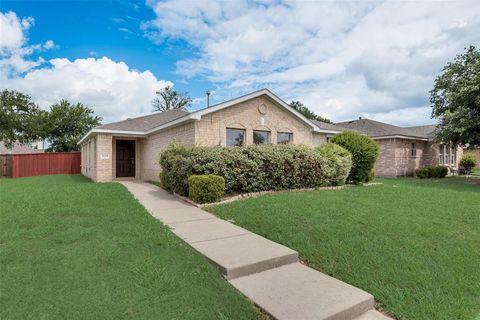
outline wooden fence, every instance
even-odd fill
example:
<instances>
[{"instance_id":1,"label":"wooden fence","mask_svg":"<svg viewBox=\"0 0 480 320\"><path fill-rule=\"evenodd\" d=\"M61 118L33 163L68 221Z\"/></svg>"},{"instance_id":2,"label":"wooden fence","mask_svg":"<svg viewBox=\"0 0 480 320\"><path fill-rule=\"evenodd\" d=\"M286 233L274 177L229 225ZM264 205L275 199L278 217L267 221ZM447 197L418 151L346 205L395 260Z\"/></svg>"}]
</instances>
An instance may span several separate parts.
<instances>
[{"instance_id":1,"label":"wooden fence","mask_svg":"<svg viewBox=\"0 0 480 320\"><path fill-rule=\"evenodd\" d=\"M81 152L56 152L54 153L40 153L26 154L0 155L1 174L0 178L7 177L16 178L42 175L63 174L79 174L81 169Z\"/></svg>"}]
</instances>

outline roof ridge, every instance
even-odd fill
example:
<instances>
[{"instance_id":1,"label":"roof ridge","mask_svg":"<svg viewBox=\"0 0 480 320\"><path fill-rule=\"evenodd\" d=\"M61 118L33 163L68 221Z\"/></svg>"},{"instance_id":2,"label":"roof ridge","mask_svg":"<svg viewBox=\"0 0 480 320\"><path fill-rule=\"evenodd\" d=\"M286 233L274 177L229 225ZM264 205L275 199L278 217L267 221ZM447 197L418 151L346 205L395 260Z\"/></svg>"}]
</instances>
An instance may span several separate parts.
<instances>
[{"instance_id":1,"label":"roof ridge","mask_svg":"<svg viewBox=\"0 0 480 320\"><path fill-rule=\"evenodd\" d=\"M131 118L127 118L123 120L102 124L96 127L106 126L105 125L117 124L133 120L142 119L140 118L145 118L166 113L179 110L187 113L191 113L189 111L182 109L169 109L171 110L160 111L156 112L146 115Z\"/></svg>"}]
</instances>

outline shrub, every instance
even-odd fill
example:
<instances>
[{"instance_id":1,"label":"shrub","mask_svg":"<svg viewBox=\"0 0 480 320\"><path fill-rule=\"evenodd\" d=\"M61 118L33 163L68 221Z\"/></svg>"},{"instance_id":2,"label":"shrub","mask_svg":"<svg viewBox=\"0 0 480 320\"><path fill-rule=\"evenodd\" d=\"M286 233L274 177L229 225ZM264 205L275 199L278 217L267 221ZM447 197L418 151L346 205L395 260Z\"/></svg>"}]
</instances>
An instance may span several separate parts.
<instances>
[{"instance_id":1,"label":"shrub","mask_svg":"<svg viewBox=\"0 0 480 320\"><path fill-rule=\"evenodd\" d=\"M215 175L191 175L188 179L189 198L197 203L209 203L218 201L224 196L225 192L225 180L223 177Z\"/></svg>"},{"instance_id":2,"label":"shrub","mask_svg":"<svg viewBox=\"0 0 480 320\"><path fill-rule=\"evenodd\" d=\"M361 183L370 181L373 177L373 169L379 153L379 147L377 143L367 136L355 132L347 131L334 136L330 141L343 147L351 153L352 157L352 167L347 180L356 183Z\"/></svg>"},{"instance_id":3,"label":"shrub","mask_svg":"<svg viewBox=\"0 0 480 320\"><path fill-rule=\"evenodd\" d=\"M211 174L222 176L225 180L225 189L226 193L239 192L247 192L316 187L328 184L332 181L343 180L332 173L332 165L330 160L310 147L295 145L252 145L244 147L190 147L173 142L161 155L160 162L162 169L161 180L167 190L184 195L188 194L188 176L193 175Z\"/></svg>"},{"instance_id":4,"label":"shrub","mask_svg":"<svg viewBox=\"0 0 480 320\"><path fill-rule=\"evenodd\" d=\"M472 170L476 165L476 158L471 154L464 154L461 159L460 161L460 165L463 169L463 173L467 174L471 174Z\"/></svg>"},{"instance_id":5,"label":"shrub","mask_svg":"<svg viewBox=\"0 0 480 320\"><path fill-rule=\"evenodd\" d=\"M421 179L428 178L444 178L448 173L448 168L443 166L429 166L431 167L426 167L420 168L415 171L417 177Z\"/></svg>"},{"instance_id":6,"label":"shrub","mask_svg":"<svg viewBox=\"0 0 480 320\"><path fill-rule=\"evenodd\" d=\"M326 172L326 179L333 185L340 185L344 184L350 172L352 165L352 156L350 152L344 148L339 145L332 143L328 142L321 145L316 148L316 151L320 153L323 156L327 158L330 162L329 168L333 169Z\"/></svg>"}]
</instances>

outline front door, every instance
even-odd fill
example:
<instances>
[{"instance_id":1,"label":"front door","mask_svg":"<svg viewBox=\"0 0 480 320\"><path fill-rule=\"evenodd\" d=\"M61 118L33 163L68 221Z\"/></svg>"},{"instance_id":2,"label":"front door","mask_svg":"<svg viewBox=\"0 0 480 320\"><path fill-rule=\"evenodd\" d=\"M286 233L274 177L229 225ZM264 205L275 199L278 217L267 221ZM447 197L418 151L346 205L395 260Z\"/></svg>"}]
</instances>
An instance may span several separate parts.
<instances>
[{"instance_id":1,"label":"front door","mask_svg":"<svg viewBox=\"0 0 480 320\"><path fill-rule=\"evenodd\" d=\"M116 177L135 177L135 140L116 140Z\"/></svg>"}]
</instances>

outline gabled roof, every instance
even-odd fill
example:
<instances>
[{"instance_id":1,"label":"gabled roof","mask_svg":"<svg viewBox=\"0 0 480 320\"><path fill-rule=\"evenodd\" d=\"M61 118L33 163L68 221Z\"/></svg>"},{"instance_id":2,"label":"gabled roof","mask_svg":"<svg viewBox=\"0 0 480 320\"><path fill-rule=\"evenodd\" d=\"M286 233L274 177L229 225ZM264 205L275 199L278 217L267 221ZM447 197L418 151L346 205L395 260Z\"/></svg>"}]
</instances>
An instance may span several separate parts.
<instances>
[{"instance_id":1,"label":"gabled roof","mask_svg":"<svg viewBox=\"0 0 480 320\"><path fill-rule=\"evenodd\" d=\"M339 124L329 123L322 122L317 120L311 120L318 128L326 130L331 130L339 132L349 131L353 131L357 132L359 131L351 128L344 127Z\"/></svg>"},{"instance_id":2,"label":"gabled roof","mask_svg":"<svg viewBox=\"0 0 480 320\"><path fill-rule=\"evenodd\" d=\"M133 131L146 131L164 124L189 114L189 112L178 109L155 113L148 115L134 118L130 118L125 120L111 123L94 127L97 129L103 129Z\"/></svg>"},{"instance_id":3,"label":"gabled roof","mask_svg":"<svg viewBox=\"0 0 480 320\"><path fill-rule=\"evenodd\" d=\"M339 126L360 131L363 132L373 138L401 137L413 139L418 139L427 140L431 139L433 131L436 126L432 125L412 127L400 127L385 123L373 120L367 119L358 119L360 120L355 120L337 123Z\"/></svg>"},{"instance_id":4,"label":"gabled roof","mask_svg":"<svg viewBox=\"0 0 480 320\"><path fill-rule=\"evenodd\" d=\"M173 110L140 117L103 125L94 128L87 133L79 142L79 144L91 135L97 133L104 133L121 134L133 136L145 136L167 128L191 121L200 120L202 116L211 113L216 112L254 98L265 95L308 126L315 132L328 133L337 133L342 132L335 127L328 127L324 126L320 127L297 111L277 96L267 89L263 89L214 105L208 108L201 109L190 113L182 110Z\"/></svg>"}]
</instances>

